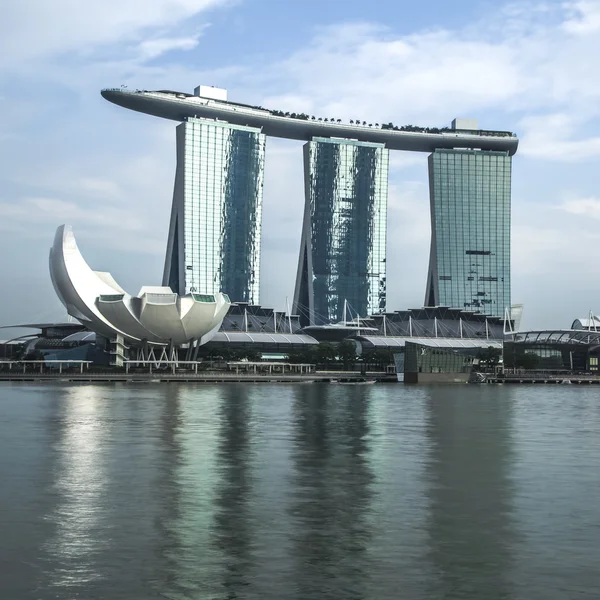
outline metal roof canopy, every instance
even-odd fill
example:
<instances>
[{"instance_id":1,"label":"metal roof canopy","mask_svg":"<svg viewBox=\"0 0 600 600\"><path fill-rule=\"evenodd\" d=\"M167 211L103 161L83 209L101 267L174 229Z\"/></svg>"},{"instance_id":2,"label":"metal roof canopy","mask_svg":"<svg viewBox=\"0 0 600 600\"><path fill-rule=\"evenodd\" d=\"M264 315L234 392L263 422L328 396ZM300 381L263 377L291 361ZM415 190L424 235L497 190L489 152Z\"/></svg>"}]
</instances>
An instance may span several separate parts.
<instances>
[{"instance_id":1,"label":"metal roof canopy","mask_svg":"<svg viewBox=\"0 0 600 600\"><path fill-rule=\"evenodd\" d=\"M254 333L246 332L221 332L217 333L207 344L215 342L228 343L239 342L252 344L255 343L269 344L308 345L318 345L317 340L308 335L296 334L270 333L258 332Z\"/></svg>"},{"instance_id":2,"label":"metal roof canopy","mask_svg":"<svg viewBox=\"0 0 600 600\"><path fill-rule=\"evenodd\" d=\"M566 329L564 330L547 330L523 332L517 332L508 336L506 340L513 343L546 344L572 344L591 345L600 343L600 331L598 332L587 330L578 330Z\"/></svg>"},{"instance_id":3,"label":"metal roof canopy","mask_svg":"<svg viewBox=\"0 0 600 600\"><path fill-rule=\"evenodd\" d=\"M62 339L63 342L81 342L83 341L92 342L96 341L96 333L88 330L80 331L69 335Z\"/></svg>"},{"instance_id":4,"label":"metal roof canopy","mask_svg":"<svg viewBox=\"0 0 600 600\"><path fill-rule=\"evenodd\" d=\"M24 328L39 329L41 330L50 328L65 329L85 329L84 325L78 322L61 322L57 323L38 323L20 324L0 326L0 329L17 328Z\"/></svg>"},{"instance_id":5,"label":"metal roof canopy","mask_svg":"<svg viewBox=\"0 0 600 600\"><path fill-rule=\"evenodd\" d=\"M491 347L501 349L503 342L500 340L485 340L465 338L428 338L406 337L395 337L390 336L386 337L357 336L357 340L373 347L404 347L407 342L430 347L445 348L453 348L457 349L464 348L486 348Z\"/></svg>"}]
</instances>

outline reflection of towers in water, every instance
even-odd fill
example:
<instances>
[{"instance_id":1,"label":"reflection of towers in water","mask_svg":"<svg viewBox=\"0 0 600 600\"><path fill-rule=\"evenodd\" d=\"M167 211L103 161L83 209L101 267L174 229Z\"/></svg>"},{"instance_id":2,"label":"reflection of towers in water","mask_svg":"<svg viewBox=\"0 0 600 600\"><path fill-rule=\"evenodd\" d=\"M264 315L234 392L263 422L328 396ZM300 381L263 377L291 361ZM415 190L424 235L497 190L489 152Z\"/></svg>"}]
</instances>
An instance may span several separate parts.
<instances>
[{"instance_id":1,"label":"reflection of towers in water","mask_svg":"<svg viewBox=\"0 0 600 600\"><path fill-rule=\"evenodd\" d=\"M215 519L215 500L219 475L216 457L219 440L221 393L215 388L206 388L200 397L194 387L173 385L165 386L165 396L162 402L162 416L159 429L162 452L160 460L160 474L156 484L162 508L157 527L161 545L159 563L165 569L164 573L154 577L161 597L188 597L195 594L199 597L209 597L219 589L218 581L221 576L221 568L218 559L210 560L211 533Z\"/></svg>"},{"instance_id":2,"label":"reflection of towers in water","mask_svg":"<svg viewBox=\"0 0 600 600\"><path fill-rule=\"evenodd\" d=\"M48 594L63 597L110 597L116 588L126 597L146 597L150 583L155 581L156 523L161 514L161 489L156 486L156 462L162 452L152 433L160 425L160 406L154 402L139 402L139 391L126 386L111 386L86 385L63 388L57 408L51 416L54 486L51 495L53 505L44 518L52 532L43 548L43 563L48 565L46 573Z\"/></svg>"},{"instance_id":3,"label":"reflection of towers in water","mask_svg":"<svg viewBox=\"0 0 600 600\"><path fill-rule=\"evenodd\" d=\"M179 467L182 462L182 449L180 436L182 424L181 387L169 385L163 389L168 393L161 400L161 415L159 433L160 458L157 462L157 471L156 492L160 494L159 503L161 507L160 515L156 522L158 533L160 559L157 564L163 569L158 569L155 575L157 588L162 592L171 593L173 588L179 589L180 573L180 559L183 554L180 536L182 513L181 509L182 495Z\"/></svg>"},{"instance_id":4,"label":"reflection of towers in water","mask_svg":"<svg viewBox=\"0 0 600 600\"><path fill-rule=\"evenodd\" d=\"M227 591L229 598L243 597L249 583L249 572L252 566L251 550L252 544L252 522L249 505L252 488L250 475L251 445L249 426L251 419L251 411L248 399L248 387L243 385L224 386L221 393L223 399L220 418L221 422L217 464L220 477L220 484L217 489L215 501L216 507L212 545L222 556L223 569L221 584Z\"/></svg>"},{"instance_id":5,"label":"reflection of towers in water","mask_svg":"<svg viewBox=\"0 0 600 600\"><path fill-rule=\"evenodd\" d=\"M443 589L432 593L432 597L475 599L485 598L489 600L511 597L509 582L512 563L511 547L515 544L512 519L512 485L510 474L512 457L511 426L512 415L510 402L505 393L501 399L496 390L478 386L466 389L431 389L428 401L428 431L431 447L428 469L430 512L428 529L430 541L430 557L439 576L437 584Z\"/></svg>"},{"instance_id":6,"label":"reflection of towers in water","mask_svg":"<svg viewBox=\"0 0 600 600\"><path fill-rule=\"evenodd\" d=\"M317 598L369 597L369 559L367 555L370 527L366 520L372 494L370 486L373 478L366 457L370 450L367 440L369 429L367 412L369 393L357 388L346 389L315 385L297 389L294 405L295 434L292 461L294 468L291 484L292 502L290 510L292 521L292 555L295 565L294 582L289 585L297 598Z\"/></svg>"}]
</instances>

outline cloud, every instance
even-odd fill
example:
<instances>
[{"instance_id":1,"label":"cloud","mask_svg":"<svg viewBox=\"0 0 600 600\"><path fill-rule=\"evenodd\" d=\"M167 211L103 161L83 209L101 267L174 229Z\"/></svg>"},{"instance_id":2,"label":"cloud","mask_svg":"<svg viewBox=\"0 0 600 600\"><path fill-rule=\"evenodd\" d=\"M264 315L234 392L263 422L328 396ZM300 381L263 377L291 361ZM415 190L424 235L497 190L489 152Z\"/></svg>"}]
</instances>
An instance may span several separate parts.
<instances>
[{"instance_id":1,"label":"cloud","mask_svg":"<svg viewBox=\"0 0 600 600\"><path fill-rule=\"evenodd\" d=\"M550 160L573 160L595 156L599 153L600 139L585 134L587 125L600 115L600 63L594 58L600 54L600 36L582 36L579 32L595 29L599 12L597 3L576 2L556 4L516 4L477 23L470 23L457 30L439 29L397 36L390 27L369 23L344 23L319 29L305 48L262 70L257 84L267 90L262 100L264 105L290 110L302 110L325 117L434 125L448 124L454 116L488 116L480 121L483 128L514 129L520 123L523 153ZM573 122L558 131L551 122L560 113Z\"/></svg>"},{"instance_id":2,"label":"cloud","mask_svg":"<svg viewBox=\"0 0 600 600\"><path fill-rule=\"evenodd\" d=\"M588 35L596 32L600 30L600 6L597 1L591 1L587 0L573 3L571 7L575 15L564 23L564 29L569 33L577 35Z\"/></svg>"},{"instance_id":3,"label":"cloud","mask_svg":"<svg viewBox=\"0 0 600 600\"><path fill-rule=\"evenodd\" d=\"M600 220L600 198L589 197L587 198L575 198L564 201L560 206L560 209L571 214L593 219Z\"/></svg>"},{"instance_id":4,"label":"cloud","mask_svg":"<svg viewBox=\"0 0 600 600\"><path fill-rule=\"evenodd\" d=\"M396 177L392 174L388 195L387 234L387 294L388 308L392 310L407 307L417 307L423 304L429 257L431 228L430 221L429 194L428 187L425 181L402 179Z\"/></svg>"},{"instance_id":5,"label":"cloud","mask_svg":"<svg viewBox=\"0 0 600 600\"><path fill-rule=\"evenodd\" d=\"M522 139L519 149L519 155L555 161L572 162L593 159L600 155L600 136L582 137L579 132L589 130L589 121L579 115L563 113L527 117L521 120Z\"/></svg>"},{"instance_id":6,"label":"cloud","mask_svg":"<svg viewBox=\"0 0 600 600\"><path fill-rule=\"evenodd\" d=\"M27 197L13 203L0 203L0 230L9 233L19 232L22 237L37 238L46 243L51 239L51 229L63 223L71 224L88 239L103 240L110 239L112 247L131 252L163 255L164 251L163 242L148 235L149 229L147 219L133 208L124 208L107 205L99 206L95 204L88 207L83 207L75 203L56 198L40 197ZM46 224L53 223L48 230Z\"/></svg>"},{"instance_id":7,"label":"cloud","mask_svg":"<svg viewBox=\"0 0 600 600\"><path fill-rule=\"evenodd\" d=\"M76 0L54 0L50 2L40 2L36 0L4 0L3 5L3 17L0 21L0 57L5 57L4 67L34 60L47 60L70 52L85 55L100 47L127 41L131 42L145 38L154 29L164 30L172 27L217 6L229 4L229 0L155 0L148 2L141 0L87 0L83 2Z\"/></svg>"},{"instance_id":8,"label":"cloud","mask_svg":"<svg viewBox=\"0 0 600 600\"><path fill-rule=\"evenodd\" d=\"M515 159L514 248L515 299L540 302L539 289L547 284L556 251L575 279L581 257L576 236L596 244L593 231L576 201L594 198L594 178L578 177L576 186L570 171L600 155L600 83L598 2L519 2L499 7L480 21L403 33L386 24L374 22L342 22L322 28L315 14L313 36L298 38L297 49L284 55L275 47L257 57L241 42L238 47L203 46L208 11L232 2L215 0L105 0L41 2L6 0L0 22L0 72L9 85L1 86L0 139L0 159L3 165L1 216L6 254L23 235L44 257L54 229L63 220L73 219L79 239L90 238L99 251L108 252L115 243L123 253L120 267L136 277L142 262L130 257L140 251L163 258L174 173L174 124L124 110L104 102L97 93L101 86L126 83L131 87L189 90L199 82L229 87L230 99L326 117L404 124L445 125L455 116L476 117L483 128L516 129L522 141ZM426 154L395 153L391 154L388 226L389 307L421 304L423 297L429 248L429 217ZM283 308L283 298L293 293L303 201L301 143L269 140L267 147L261 276L263 303ZM240 3L239 19L252 4ZM578 221L578 227L563 230L569 220ZM33 231L27 225L28 215L36 225ZM564 194L569 188L577 191L571 198ZM18 269L7 262L5 269Z\"/></svg>"},{"instance_id":9,"label":"cloud","mask_svg":"<svg viewBox=\"0 0 600 600\"><path fill-rule=\"evenodd\" d=\"M271 75L287 88L295 91L294 96L267 96L265 103L297 109L306 105L323 112L323 116L334 115L345 119L356 118L369 121L392 120L402 123L418 118L440 123L448 120L454 106L470 107L498 105L512 96L518 87L519 76L510 61L511 49L476 40L462 40L451 32L441 31L395 39L387 28L365 24L344 24L323 29L306 48L271 68Z\"/></svg>"},{"instance_id":10,"label":"cloud","mask_svg":"<svg viewBox=\"0 0 600 600\"><path fill-rule=\"evenodd\" d=\"M141 60L148 60L156 58L168 52L175 50L180 50L187 51L191 50L197 46L199 42L200 34L191 37L169 38L160 38L142 41L136 49Z\"/></svg>"}]
</instances>

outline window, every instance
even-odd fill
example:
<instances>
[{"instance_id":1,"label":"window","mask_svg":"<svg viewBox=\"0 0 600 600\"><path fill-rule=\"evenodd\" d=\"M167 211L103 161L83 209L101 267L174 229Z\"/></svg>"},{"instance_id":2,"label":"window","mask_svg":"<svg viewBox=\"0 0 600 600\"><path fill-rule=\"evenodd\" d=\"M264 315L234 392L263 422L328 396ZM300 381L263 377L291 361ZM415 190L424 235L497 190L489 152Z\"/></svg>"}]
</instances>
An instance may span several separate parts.
<instances>
[{"instance_id":1,"label":"window","mask_svg":"<svg viewBox=\"0 0 600 600\"><path fill-rule=\"evenodd\" d=\"M124 294L117 294L113 295L100 295L100 301L103 302L115 302L120 301L124 298Z\"/></svg>"},{"instance_id":2,"label":"window","mask_svg":"<svg viewBox=\"0 0 600 600\"><path fill-rule=\"evenodd\" d=\"M193 298L196 302L209 303L214 303L215 299L214 295L206 294L192 294Z\"/></svg>"}]
</instances>

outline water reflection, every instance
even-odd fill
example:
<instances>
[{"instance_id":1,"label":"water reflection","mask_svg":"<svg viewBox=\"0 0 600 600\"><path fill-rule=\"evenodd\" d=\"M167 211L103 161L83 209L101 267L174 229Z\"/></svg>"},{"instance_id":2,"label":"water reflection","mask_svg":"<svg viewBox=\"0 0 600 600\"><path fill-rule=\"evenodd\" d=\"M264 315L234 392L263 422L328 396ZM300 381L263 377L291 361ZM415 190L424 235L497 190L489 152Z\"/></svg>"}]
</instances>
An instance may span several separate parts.
<instances>
[{"instance_id":1,"label":"water reflection","mask_svg":"<svg viewBox=\"0 0 600 600\"><path fill-rule=\"evenodd\" d=\"M512 430L512 403L505 393L501 400L494 388L474 387L456 388L451 395L448 388L430 388L427 404L427 431L431 445L429 468L429 501L430 517L428 527L430 542L430 558L438 575L436 597L468 599L500 599L512 597L510 577L515 540L513 516L513 486L509 475L513 461Z\"/></svg>"},{"instance_id":2,"label":"water reflection","mask_svg":"<svg viewBox=\"0 0 600 600\"><path fill-rule=\"evenodd\" d=\"M529 387L457 386L447 387L295 385L217 386L131 385L111 386L22 386L0 404L0 593L1 599L81 598L201 600L205 598L284 599L507 598L562 598L565 594L598 597L598 503L600 452L596 391L579 386Z\"/></svg>"},{"instance_id":3,"label":"water reflection","mask_svg":"<svg viewBox=\"0 0 600 600\"><path fill-rule=\"evenodd\" d=\"M97 566L97 556L109 542L102 530L102 512L98 509L103 503L107 480L102 448L106 440L106 432L102 420L102 408L99 388L89 387L75 387L67 390L59 410L63 412L55 422L58 426L56 445L53 449L57 456L54 472L55 483L53 492L57 502L47 518L54 527L54 534L45 546L49 559L55 566L48 574L50 586L56 588L86 587L102 576Z\"/></svg>"},{"instance_id":4,"label":"water reflection","mask_svg":"<svg viewBox=\"0 0 600 600\"><path fill-rule=\"evenodd\" d=\"M167 392L161 400L161 420L158 438L160 442L160 458L157 462L156 489L160 496L160 508L156 526L159 543L157 547L157 562L161 568L155 575L155 588L165 595L172 596L172 592L177 589L181 569L177 559L181 554L181 541L178 534L178 525L183 517L181 510L182 490L179 480L182 462L181 431L183 425L182 412L181 388L177 386L164 386L161 391Z\"/></svg>"},{"instance_id":5,"label":"water reflection","mask_svg":"<svg viewBox=\"0 0 600 600\"><path fill-rule=\"evenodd\" d=\"M37 599L48 588L45 570L49 568L44 553L40 551L54 532L54 524L46 517L54 506L55 488L55 458L52 450L59 440L60 433L55 416L63 398L62 389L48 389L43 386L28 386L27 395L23 394L20 386L5 386L0 392L0 597L26 599L33 593Z\"/></svg>"},{"instance_id":6,"label":"water reflection","mask_svg":"<svg viewBox=\"0 0 600 600\"><path fill-rule=\"evenodd\" d=\"M163 388L168 390L168 395L162 399L161 444L161 480L156 482L156 490L160 493L161 511L157 524L161 542L159 564L165 568L158 584L159 596L173 599L202 598L215 591L219 565L218 556L210 551L211 539L211 530L214 526L216 490L219 480L217 460L217 449L220 438L219 431L222 396L214 389L207 389L200 399L194 389L186 386L170 385Z\"/></svg>"},{"instance_id":7,"label":"water reflection","mask_svg":"<svg viewBox=\"0 0 600 600\"><path fill-rule=\"evenodd\" d=\"M253 485L251 470L252 450L249 427L252 419L252 413L248 398L248 386L227 386L222 393L223 401L221 407L220 439L218 449L218 464L220 480L215 499L216 513L212 541L212 545L221 555L220 561L222 566L221 583L227 592L223 597L232 599L244 597L245 589L250 583L249 575L252 568L253 522L250 512L250 504Z\"/></svg>"},{"instance_id":8,"label":"water reflection","mask_svg":"<svg viewBox=\"0 0 600 600\"><path fill-rule=\"evenodd\" d=\"M297 388L293 407L295 428L293 454L294 472L291 478L293 532L292 537L295 572L293 576L294 588L288 596L304 599L368 598L369 559L367 549L370 539L370 528L367 521L370 501L372 476L368 462L368 398L361 389L337 386L314 385Z\"/></svg>"}]
</instances>

